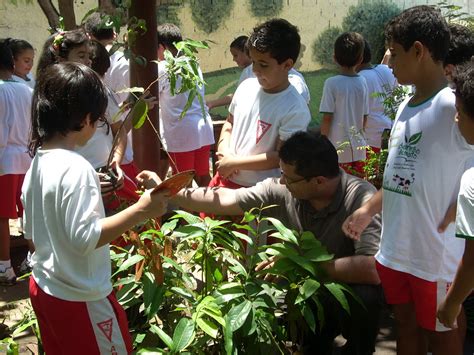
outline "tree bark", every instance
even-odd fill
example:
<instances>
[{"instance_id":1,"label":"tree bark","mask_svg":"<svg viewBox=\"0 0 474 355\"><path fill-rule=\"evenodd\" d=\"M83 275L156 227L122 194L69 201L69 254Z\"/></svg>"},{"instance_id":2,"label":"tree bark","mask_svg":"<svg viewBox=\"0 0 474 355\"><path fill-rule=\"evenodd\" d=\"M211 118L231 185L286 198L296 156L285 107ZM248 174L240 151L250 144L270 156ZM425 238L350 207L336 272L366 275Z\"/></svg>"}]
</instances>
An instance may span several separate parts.
<instances>
[{"instance_id":1,"label":"tree bark","mask_svg":"<svg viewBox=\"0 0 474 355\"><path fill-rule=\"evenodd\" d=\"M144 0L132 0L131 6L129 12L130 18L134 16L139 19L144 19L146 22L147 32L137 36L135 43L130 44L133 52L146 58L147 62L146 66L140 66L132 57L130 60L130 82L132 87L137 86L146 88L157 79L157 64L150 61L157 59L157 47L156 30L157 26L156 17L156 1ZM133 130L133 140L134 160L140 170L145 169L155 171L159 171L160 159L160 141L150 124L147 120L141 129ZM155 128L159 131L158 114L158 104L155 108L148 113L150 120ZM154 83L150 88L150 94L158 98L158 83Z\"/></svg>"},{"instance_id":2,"label":"tree bark","mask_svg":"<svg viewBox=\"0 0 474 355\"><path fill-rule=\"evenodd\" d=\"M53 29L57 29L59 26L59 14L57 10L50 0L38 0L38 3L43 12L47 19L49 26Z\"/></svg>"},{"instance_id":3,"label":"tree bark","mask_svg":"<svg viewBox=\"0 0 474 355\"><path fill-rule=\"evenodd\" d=\"M75 15L74 4L74 0L59 0L58 2L59 12L63 18L65 29L66 30L71 30L77 28Z\"/></svg>"}]
</instances>

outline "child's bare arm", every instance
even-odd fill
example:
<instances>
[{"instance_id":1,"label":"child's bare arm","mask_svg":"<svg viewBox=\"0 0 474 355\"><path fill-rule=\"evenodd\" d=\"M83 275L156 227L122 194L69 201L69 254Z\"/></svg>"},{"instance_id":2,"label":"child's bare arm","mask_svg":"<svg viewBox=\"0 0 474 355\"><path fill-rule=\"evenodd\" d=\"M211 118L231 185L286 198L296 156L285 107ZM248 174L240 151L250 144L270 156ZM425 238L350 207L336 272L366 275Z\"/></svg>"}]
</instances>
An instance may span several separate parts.
<instances>
[{"instance_id":1,"label":"child's bare arm","mask_svg":"<svg viewBox=\"0 0 474 355\"><path fill-rule=\"evenodd\" d=\"M233 96L233 94L229 94L229 95L213 100L211 100L206 103L209 109L211 109L217 107L229 105L231 103Z\"/></svg>"},{"instance_id":2,"label":"child's bare arm","mask_svg":"<svg viewBox=\"0 0 474 355\"><path fill-rule=\"evenodd\" d=\"M113 162L115 161L119 166L121 163L126 149L127 143L127 132L124 126L122 126L122 122L116 122L111 125L111 129L114 137L118 134L117 141L118 141L114 151L114 155L112 160Z\"/></svg>"},{"instance_id":3,"label":"child's bare arm","mask_svg":"<svg viewBox=\"0 0 474 355\"><path fill-rule=\"evenodd\" d=\"M112 216L104 218L101 221L102 228L100 237L96 246L98 248L103 246L118 238L123 232L139 223L140 222L149 218L157 217L162 215L166 212L169 196L167 191L150 194L150 191L145 191L138 202L124 210Z\"/></svg>"},{"instance_id":4,"label":"child's bare arm","mask_svg":"<svg viewBox=\"0 0 474 355\"><path fill-rule=\"evenodd\" d=\"M333 114L331 113L324 113L323 116L321 123L320 130L322 135L328 136L330 132L330 129L331 123L333 119Z\"/></svg>"},{"instance_id":5,"label":"child's bare arm","mask_svg":"<svg viewBox=\"0 0 474 355\"><path fill-rule=\"evenodd\" d=\"M449 290L445 300L440 305L438 308L437 317L441 323L450 328L457 328L456 319L460 312L463 302L473 289L474 287L474 279L472 275L474 271L474 240L466 240L465 249L462 260L458 268L454 281Z\"/></svg>"},{"instance_id":6,"label":"child's bare arm","mask_svg":"<svg viewBox=\"0 0 474 355\"><path fill-rule=\"evenodd\" d=\"M225 152L229 151L229 148L232 131L233 125L233 116L234 115L230 114L229 115L221 130L221 132L217 146L217 151L221 152Z\"/></svg>"}]
</instances>

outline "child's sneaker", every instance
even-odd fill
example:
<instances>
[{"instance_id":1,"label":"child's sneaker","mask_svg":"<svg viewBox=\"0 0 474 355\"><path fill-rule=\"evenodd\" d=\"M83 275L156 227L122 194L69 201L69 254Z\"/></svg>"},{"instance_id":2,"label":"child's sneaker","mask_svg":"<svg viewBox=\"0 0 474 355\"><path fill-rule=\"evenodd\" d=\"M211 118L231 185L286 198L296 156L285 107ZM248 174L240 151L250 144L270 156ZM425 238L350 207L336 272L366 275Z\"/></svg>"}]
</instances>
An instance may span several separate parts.
<instances>
[{"instance_id":1,"label":"child's sneaker","mask_svg":"<svg viewBox=\"0 0 474 355\"><path fill-rule=\"evenodd\" d=\"M27 255L20 265L19 270L18 270L20 275L24 275L30 273L31 273L32 269L31 260Z\"/></svg>"},{"instance_id":2,"label":"child's sneaker","mask_svg":"<svg viewBox=\"0 0 474 355\"><path fill-rule=\"evenodd\" d=\"M0 266L0 285L7 286L14 285L16 282L16 276L14 271L12 267L2 268Z\"/></svg>"}]
</instances>

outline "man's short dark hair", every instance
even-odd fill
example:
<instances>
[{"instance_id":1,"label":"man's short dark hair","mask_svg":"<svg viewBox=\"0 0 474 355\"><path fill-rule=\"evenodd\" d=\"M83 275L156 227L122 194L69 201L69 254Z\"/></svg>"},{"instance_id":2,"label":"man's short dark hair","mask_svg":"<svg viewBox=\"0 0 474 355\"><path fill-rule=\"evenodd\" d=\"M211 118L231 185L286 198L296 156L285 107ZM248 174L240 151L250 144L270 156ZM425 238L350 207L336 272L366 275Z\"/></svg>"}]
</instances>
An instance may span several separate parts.
<instances>
[{"instance_id":1,"label":"man's short dark hair","mask_svg":"<svg viewBox=\"0 0 474 355\"><path fill-rule=\"evenodd\" d=\"M455 94L461 102L462 108L469 117L474 120L474 59L471 60L463 64L459 65L456 69L454 73L453 81L456 86Z\"/></svg>"},{"instance_id":2,"label":"man's short dark hair","mask_svg":"<svg viewBox=\"0 0 474 355\"><path fill-rule=\"evenodd\" d=\"M318 132L312 132L300 131L293 134L289 139L284 142L279 151L279 157L284 163L295 166L295 170L296 174L308 179L319 176L323 176L328 178L332 178L338 176L340 172L338 162L338 157L336 149L326 136L322 135Z\"/></svg>"},{"instance_id":3,"label":"man's short dark hair","mask_svg":"<svg viewBox=\"0 0 474 355\"><path fill-rule=\"evenodd\" d=\"M111 27L106 25L110 17L106 14L98 12L95 12L88 16L84 24L84 30L92 36L98 41L107 40L113 40L115 35L114 29Z\"/></svg>"},{"instance_id":4,"label":"man's short dark hair","mask_svg":"<svg viewBox=\"0 0 474 355\"><path fill-rule=\"evenodd\" d=\"M362 35L356 32L345 32L339 36L336 40L334 44L334 54L336 62L340 65L346 67L352 67L358 64L363 54L364 48L364 39Z\"/></svg>"},{"instance_id":5,"label":"man's short dark hair","mask_svg":"<svg viewBox=\"0 0 474 355\"><path fill-rule=\"evenodd\" d=\"M234 48L242 52L246 52L246 46L248 38L248 36L243 35L234 39L230 44L230 48Z\"/></svg>"},{"instance_id":6,"label":"man's short dark hair","mask_svg":"<svg viewBox=\"0 0 474 355\"><path fill-rule=\"evenodd\" d=\"M450 36L448 26L440 11L432 6L424 5L408 8L390 21L385 28L385 37L387 42L393 41L399 44L407 51L411 48L415 41L418 41L429 50L434 61L443 61L447 54L449 46Z\"/></svg>"},{"instance_id":7,"label":"man's short dark hair","mask_svg":"<svg viewBox=\"0 0 474 355\"><path fill-rule=\"evenodd\" d=\"M174 43L182 41L182 36L179 27L173 24L169 23L164 23L166 24L159 25L157 29L157 35L158 45L163 45L166 49L170 50L174 55L176 50Z\"/></svg>"},{"instance_id":8,"label":"man's short dark hair","mask_svg":"<svg viewBox=\"0 0 474 355\"><path fill-rule=\"evenodd\" d=\"M264 53L269 53L271 57L275 59L279 64L290 58L292 59L294 63L297 61L301 46L298 28L287 21L283 19L272 19L255 27L248 40L247 45L249 49L253 48L259 52Z\"/></svg>"},{"instance_id":9,"label":"man's short dark hair","mask_svg":"<svg viewBox=\"0 0 474 355\"><path fill-rule=\"evenodd\" d=\"M445 66L449 64L456 65L469 61L474 54L474 31L467 27L459 24L454 23L450 23L448 26L450 31L450 43L448 53L444 61Z\"/></svg>"}]
</instances>

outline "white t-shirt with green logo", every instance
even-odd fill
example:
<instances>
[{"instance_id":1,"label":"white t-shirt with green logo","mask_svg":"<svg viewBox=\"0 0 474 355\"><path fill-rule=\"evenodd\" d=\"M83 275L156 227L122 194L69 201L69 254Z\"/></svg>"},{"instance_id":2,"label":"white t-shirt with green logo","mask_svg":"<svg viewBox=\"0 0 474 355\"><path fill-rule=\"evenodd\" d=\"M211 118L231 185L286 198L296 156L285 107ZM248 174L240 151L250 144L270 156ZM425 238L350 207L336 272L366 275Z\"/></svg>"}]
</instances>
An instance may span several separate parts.
<instances>
[{"instance_id":1,"label":"white t-shirt with green logo","mask_svg":"<svg viewBox=\"0 0 474 355\"><path fill-rule=\"evenodd\" d=\"M460 189L457 204L456 227L456 236L460 238L469 239L474 239L474 168L472 162L469 169L462 176Z\"/></svg>"},{"instance_id":2,"label":"white t-shirt with green logo","mask_svg":"<svg viewBox=\"0 0 474 355\"><path fill-rule=\"evenodd\" d=\"M389 144L389 153L383 180L383 201L382 218L383 224L381 246L376 258L384 266L414 275L429 281L443 280L452 282L464 247L463 241L454 237L454 224L450 225L444 233L439 233L437 229L449 206L456 201L461 177L464 171L467 159L473 155L474 147L468 145L460 133L455 120L455 97L450 88L444 88L433 97L416 106L409 106L409 98L401 104L393 127Z\"/></svg>"}]
</instances>

